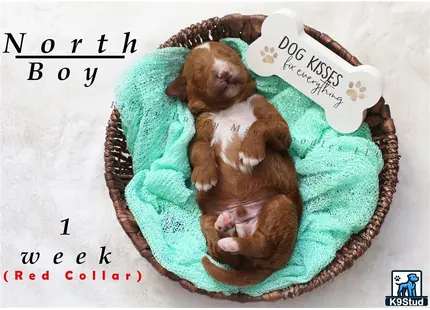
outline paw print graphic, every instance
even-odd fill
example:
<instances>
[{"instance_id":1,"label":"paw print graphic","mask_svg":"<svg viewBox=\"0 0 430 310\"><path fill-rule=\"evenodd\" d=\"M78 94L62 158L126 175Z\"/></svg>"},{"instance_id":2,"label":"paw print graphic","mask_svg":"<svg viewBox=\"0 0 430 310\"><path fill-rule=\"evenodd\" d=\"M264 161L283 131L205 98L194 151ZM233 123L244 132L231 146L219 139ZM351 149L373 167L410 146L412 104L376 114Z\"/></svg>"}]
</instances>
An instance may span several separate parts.
<instances>
[{"instance_id":1,"label":"paw print graphic","mask_svg":"<svg viewBox=\"0 0 430 310\"><path fill-rule=\"evenodd\" d=\"M346 92L346 94L350 97L352 101L356 101L358 99L356 98L362 99L365 97L366 87L362 86L361 81L359 81L354 84L354 82L350 82L349 84L349 88Z\"/></svg>"},{"instance_id":2,"label":"paw print graphic","mask_svg":"<svg viewBox=\"0 0 430 310\"><path fill-rule=\"evenodd\" d=\"M269 48L270 47L266 46L263 48L265 49L260 51L261 56L263 56L262 62L267 63L273 64L275 59L279 56L278 55L273 47Z\"/></svg>"},{"instance_id":3,"label":"paw print graphic","mask_svg":"<svg viewBox=\"0 0 430 310\"><path fill-rule=\"evenodd\" d=\"M400 276L395 276L394 280L395 278L395 281L399 281L401 279Z\"/></svg>"}]
</instances>

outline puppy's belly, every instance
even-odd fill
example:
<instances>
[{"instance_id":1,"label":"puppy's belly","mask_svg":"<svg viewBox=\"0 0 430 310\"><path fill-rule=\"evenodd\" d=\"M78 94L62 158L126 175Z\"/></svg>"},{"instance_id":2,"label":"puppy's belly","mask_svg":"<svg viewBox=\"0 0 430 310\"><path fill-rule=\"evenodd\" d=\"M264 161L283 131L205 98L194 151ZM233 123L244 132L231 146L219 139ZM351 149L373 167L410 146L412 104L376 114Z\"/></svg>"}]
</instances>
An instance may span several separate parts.
<instances>
[{"instance_id":1,"label":"puppy's belly","mask_svg":"<svg viewBox=\"0 0 430 310\"><path fill-rule=\"evenodd\" d=\"M250 220L246 222L236 224L236 230L238 237L242 237L251 236L255 231L257 227L258 221L258 217L255 217Z\"/></svg>"},{"instance_id":2,"label":"puppy's belly","mask_svg":"<svg viewBox=\"0 0 430 310\"><path fill-rule=\"evenodd\" d=\"M253 201L243 202L230 204L223 206L224 211L218 211L217 214L227 211L233 214L235 220L236 230L239 237L243 237L252 235L255 231L258 223L258 217L261 210L266 203L270 199L262 199Z\"/></svg>"}]
</instances>

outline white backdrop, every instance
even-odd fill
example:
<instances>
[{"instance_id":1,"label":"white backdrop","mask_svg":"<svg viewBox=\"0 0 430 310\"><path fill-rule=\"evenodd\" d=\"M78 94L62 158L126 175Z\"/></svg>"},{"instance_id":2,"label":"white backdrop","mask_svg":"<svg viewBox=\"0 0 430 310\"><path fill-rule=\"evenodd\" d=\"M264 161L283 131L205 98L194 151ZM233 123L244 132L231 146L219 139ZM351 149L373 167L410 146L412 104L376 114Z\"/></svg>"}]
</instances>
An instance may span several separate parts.
<instances>
[{"instance_id":1,"label":"white backdrop","mask_svg":"<svg viewBox=\"0 0 430 310\"><path fill-rule=\"evenodd\" d=\"M1 255L0 272L19 270L39 273L50 270L51 281L34 280L1 282L1 306L71 306L211 307L241 306L234 303L214 300L186 291L177 284L159 275L138 253L118 224L105 184L103 159L105 127L110 114L114 88L123 69L145 53L152 50L182 28L207 18L237 12L248 14L262 13L269 14L279 8L288 7L299 12L305 23L332 36L363 62L375 66L385 75L386 83L385 97L391 108L398 132L401 157L400 182L389 214L380 234L366 254L349 270L315 291L292 300L248 305L252 307L268 306L285 307L380 307L384 305L384 297L390 293L390 274L392 269L421 269L424 277L423 294L429 294L429 163L429 6L424 3L243 3L231 1L223 3L143 3L131 2L102 3L2 3L1 8L1 51L5 50L7 32L12 32L18 39L20 31L26 33L22 54L40 54L40 45L47 38L55 39L54 54L70 54L73 39L83 38L76 54L96 54L100 36L106 33L106 54L121 54L125 31L138 40L136 54L127 54L124 60L90 60L44 59L43 78L38 81L27 81L31 59L14 59L15 51L10 45L10 54L1 53ZM67 270L85 272L104 269L110 272L143 272L143 281L66 281L62 274ZM20 254L24 251L39 251L42 255L36 265L22 266ZM98 266L101 245L112 252L110 266ZM84 70L99 67L93 86L86 88ZM70 78L64 81L57 80L58 69L68 66L71 71ZM64 218L70 218L69 236L61 236ZM63 264L53 265L53 254L64 251ZM74 262L81 251L87 252L86 263L78 265Z\"/></svg>"}]
</instances>

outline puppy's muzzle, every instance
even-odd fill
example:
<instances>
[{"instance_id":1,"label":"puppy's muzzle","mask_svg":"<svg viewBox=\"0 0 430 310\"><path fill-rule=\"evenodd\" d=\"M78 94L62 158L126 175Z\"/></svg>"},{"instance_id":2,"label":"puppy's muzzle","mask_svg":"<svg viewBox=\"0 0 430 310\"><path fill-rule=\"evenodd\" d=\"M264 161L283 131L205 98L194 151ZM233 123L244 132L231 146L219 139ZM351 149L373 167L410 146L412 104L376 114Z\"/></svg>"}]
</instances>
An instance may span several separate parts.
<instances>
[{"instance_id":1,"label":"puppy's muzzle","mask_svg":"<svg viewBox=\"0 0 430 310\"><path fill-rule=\"evenodd\" d=\"M231 79L233 75L231 69L227 68L229 69L223 69L218 71L216 75L217 79L221 81L222 82L226 82L228 83L230 79Z\"/></svg>"}]
</instances>

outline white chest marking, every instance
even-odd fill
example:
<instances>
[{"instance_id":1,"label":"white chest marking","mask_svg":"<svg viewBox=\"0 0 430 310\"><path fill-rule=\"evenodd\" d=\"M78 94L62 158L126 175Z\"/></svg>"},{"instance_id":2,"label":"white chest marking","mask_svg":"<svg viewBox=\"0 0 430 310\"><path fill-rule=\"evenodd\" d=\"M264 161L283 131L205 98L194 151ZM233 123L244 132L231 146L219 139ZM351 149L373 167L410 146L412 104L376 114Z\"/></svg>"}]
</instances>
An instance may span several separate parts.
<instances>
[{"instance_id":1,"label":"white chest marking","mask_svg":"<svg viewBox=\"0 0 430 310\"><path fill-rule=\"evenodd\" d=\"M238 135L239 139L242 141L251 125L257 120L253 112L253 107L249 100L232 105L229 109L227 109L213 114L214 134L210 145L221 144L221 156L224 162L229 165L236 168L236 164L228 159L226 155L226 151L233 140L234 135Z\"/></svg>"}]
</instances>

